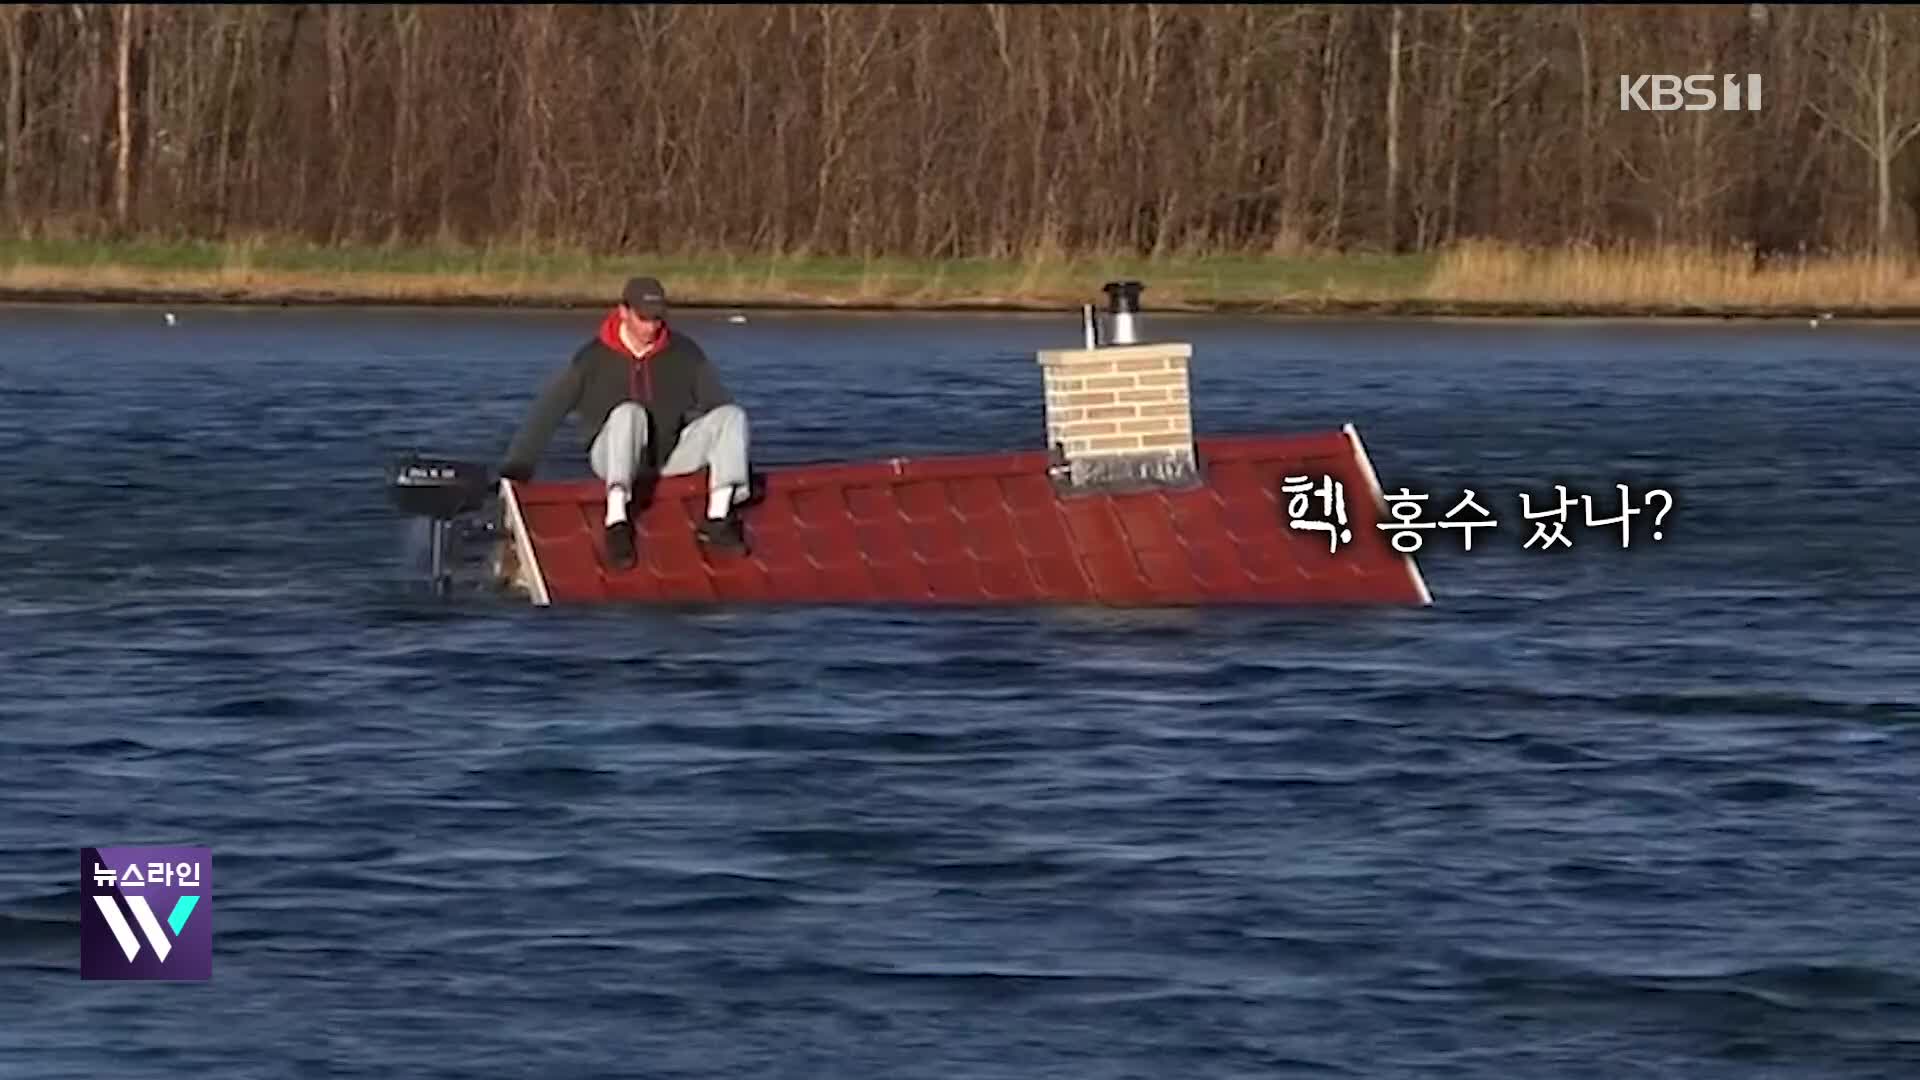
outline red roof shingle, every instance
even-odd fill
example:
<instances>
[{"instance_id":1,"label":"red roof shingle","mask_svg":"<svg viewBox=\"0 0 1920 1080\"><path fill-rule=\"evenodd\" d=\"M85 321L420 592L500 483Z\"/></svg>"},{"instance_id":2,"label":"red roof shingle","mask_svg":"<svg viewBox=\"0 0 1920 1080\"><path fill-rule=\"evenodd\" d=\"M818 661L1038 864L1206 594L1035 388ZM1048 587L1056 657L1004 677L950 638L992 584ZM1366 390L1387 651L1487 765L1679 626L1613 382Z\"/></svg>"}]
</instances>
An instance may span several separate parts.
<instances>
[{"instance_id":1,"label":"red roof shingle","mask_svg":"<svg viewBox=\"0 0 1920 1080\"><path fill-rule=\"evenodd\" d=\"M1393 550L1380 523L1379 487L1351 426L1340 431L1294 436L1228 437L1195 440L1203 487L1118 494L1058 493L1048 474L1048 456L1039 452L782 466L765 469L764 497L741 512L753 552L748 556L703 553L693 533L705 505L705 473L660 480L645 503L634 505L638 564L620 572L606 566L603 533L605 495L598 479L520 484L510 491L548 602L699 602L1184 605L1223 604L1423 604L1431 601L1412 558ZM1327 533L1290 528L1284 478L1325 475L1342 484L1351 541L1330 552Z\"/></svg>"}]
</instances>

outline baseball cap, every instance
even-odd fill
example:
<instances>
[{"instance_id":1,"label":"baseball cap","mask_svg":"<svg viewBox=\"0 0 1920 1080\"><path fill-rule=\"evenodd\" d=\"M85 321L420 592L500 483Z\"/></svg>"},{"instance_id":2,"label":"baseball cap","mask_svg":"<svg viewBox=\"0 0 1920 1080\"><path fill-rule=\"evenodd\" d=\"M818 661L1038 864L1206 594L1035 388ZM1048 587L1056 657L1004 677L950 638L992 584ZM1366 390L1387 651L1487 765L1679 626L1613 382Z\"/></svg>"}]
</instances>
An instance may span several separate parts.
<instances>
[{"instance_id":1,"label":"baseball cap","mask_svg":"<svg viewBox=\"0 0 1920 1080\"><path fill-rule=\"evenodd\" d=\"M634 277L627 281L622 293L622 302L639 314L656 319L663 318L667 312L667 298L664 288L657 279L650 277Z\"/></svg>"}]
</instances>

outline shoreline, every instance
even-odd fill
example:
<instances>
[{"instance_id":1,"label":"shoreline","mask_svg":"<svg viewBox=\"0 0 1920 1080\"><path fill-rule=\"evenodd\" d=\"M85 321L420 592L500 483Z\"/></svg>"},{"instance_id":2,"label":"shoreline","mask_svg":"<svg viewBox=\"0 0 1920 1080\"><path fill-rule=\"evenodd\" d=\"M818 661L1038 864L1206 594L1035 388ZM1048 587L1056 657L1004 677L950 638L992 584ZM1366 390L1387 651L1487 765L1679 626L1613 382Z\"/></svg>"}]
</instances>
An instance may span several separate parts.
<instances>
[{"instance_id":1,"label":"shoreline","mask_svg":"<svg viewBox=\"0 0 1920 1080\"><path fill-rule=\"evenodd\" d=\"M1102 285L1115 280L1141 281L1145 313L1315 318L1893 321L1920 321L1920 274L1906 258L1824 254L1757 265L1748 253L1677 249L1614 251L1465 244L1442 252L1402 255L1351 253L1134 257L1097 255L931 259L897 256L678 254L601 255L513 248L319 246L263 237L237 241L0 239L0 305L136 306L570 311L608 307L624 277L647 273L665 282L675 307L690 311L907 314L980 313L1065 315L1077 323L1082 304L1105 307Z\"/></svg>"},{"instance_id":2,"label":"shoreline","mask_svg":"<svg viewBox=\"0 0 1920 1080\"><path fill-rule=\"evenodd\" d=\"M1833 320L1885 322L1920 321L1920 305L1812 306L1613 303L1548 303L1517 300L1455 300L1412 297L1372 299L1298 297L1271 300L1191 299L1144 306L1149 314L1354 318L1566 319L1720 321L1803 321L1824 315ZM329 307L434 310L509 310L559 312L610 307L608 298L581 293L503 292L409 295L369 290L138 288L0 287L0 306L147 306L255 308ZM1079 314L1079 306L1052 300L988 297L839 299L829 296L700 296L674 300L675 309L700 312L898 314Z\"/></svg>"}]
</instances>

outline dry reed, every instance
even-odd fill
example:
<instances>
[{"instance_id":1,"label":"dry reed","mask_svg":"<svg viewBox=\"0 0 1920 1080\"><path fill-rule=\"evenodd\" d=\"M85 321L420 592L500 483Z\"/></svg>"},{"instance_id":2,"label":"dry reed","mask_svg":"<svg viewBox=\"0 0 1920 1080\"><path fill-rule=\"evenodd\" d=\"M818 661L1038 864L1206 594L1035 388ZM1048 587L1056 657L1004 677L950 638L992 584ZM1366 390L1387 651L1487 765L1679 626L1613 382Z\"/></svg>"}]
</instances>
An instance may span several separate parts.
<instances>
[{"instance_id":1,"label":"dry reed","mask_svg":"<svg viewBox=\"0 0 1920 1080\"><path fill-rule=\"evenodd\" d=\"M1470 243L1443 254L1419 297L1433 302L1509 304L1549 311L1571 307L1646 310L1802 311L1816 309L1920 308L1920 278L1905 259L1873 256L1791 257L1758 262L1748 253L1674 249L1648 251L1577 249L1526 250Z\"/></svg>"},{"instance_id":2,"label":"dry reed","mask_svg":"<svg viewBox=\"0 0 1920 1080\"><path fill-rule=\"evenodd\" d=\"M1461 245L1434 258L1319 257L1218 260L1184 257L1148 260L1066 255L1054 250L986 265L878 259L834 266L797 257L690 258L665 275L677 300L692 305L798 305L900 307L996 305L1070 309L1099 298L1099 284L1121 275L1148 281L1150 306L1160 310L1224 308L1312 310L1341 305L1409 311L1493 311L1516 314L1791 313L1843 310L1855 314L1920 312L1920 277L1905 259L1867 256L1795 257L1758 264L1746 253L1691 250L1520 249L1478 243ZM210 266L115 258L111 249L80 261L19 255L0 263L0 293L118 299L155 295L244 303L354 300L377 303L596 303L605 300L621 273L652 271L647 259L508 266L473 264L403 270L379 265L327 268L275 266L275 249L263 241L227 245Z\"/></svg>"}]
</instances>

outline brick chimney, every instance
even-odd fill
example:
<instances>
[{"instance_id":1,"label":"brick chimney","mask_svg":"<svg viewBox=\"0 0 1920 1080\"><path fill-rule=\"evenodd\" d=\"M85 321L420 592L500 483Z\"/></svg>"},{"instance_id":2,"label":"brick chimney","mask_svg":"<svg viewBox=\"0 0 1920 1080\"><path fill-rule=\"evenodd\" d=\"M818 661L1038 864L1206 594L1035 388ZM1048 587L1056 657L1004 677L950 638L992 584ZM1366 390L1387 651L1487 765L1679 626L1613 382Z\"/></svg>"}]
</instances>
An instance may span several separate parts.
<instances>
[{"instance_id":1,"label":"brick chimney","mask_svg":"<svg viewBox=\"0 0 1920 1080\"><path fill-rule=\"evenodd\" d=\"M1047 442L1060 466L1055 473L1068 489L1122 489L1187 486L1198 482L1191 419L1188 372L1191 344L1172 343L1115 345L1038 352L1045 388Z\"/></svg>"}]
</instances>

